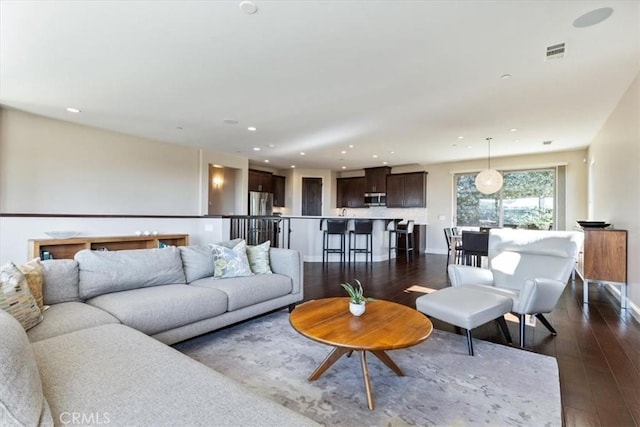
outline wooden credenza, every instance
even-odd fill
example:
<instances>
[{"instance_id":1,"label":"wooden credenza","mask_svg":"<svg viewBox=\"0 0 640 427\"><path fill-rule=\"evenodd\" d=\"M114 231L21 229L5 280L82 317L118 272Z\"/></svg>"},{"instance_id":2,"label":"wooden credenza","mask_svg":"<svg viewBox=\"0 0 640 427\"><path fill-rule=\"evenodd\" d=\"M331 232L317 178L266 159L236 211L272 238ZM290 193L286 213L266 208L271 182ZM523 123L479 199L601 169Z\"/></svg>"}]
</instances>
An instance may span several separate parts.
<instances>
[{"instance_id":1,"label":"wooden credenza","mask_svg":"<svg viewBox=\"0 0 640 427\"><path fill-rule=\"evenodd\" d=\"M84 249L99 250L116 250L139 249L157 248L167 246L187 246L189 239L188 234L164 234L160 235L138 236L119 236L83 237L64 239L37 239L29 240L29 256L32 258L39 257L43 259L47 258L44 253L50 254L52 259L72 259L77 252Z\"/></svg>"},{"instance_id":2,"label":"wooden credenza","mask_svg":"<svg viewBox=\"0 0 640 427\"><path fill-rule=\"evenodd\" d=\"M576 270L583 280L584 286L583 299L584 303L588 303L588 282L616 284L620 286L620 294L621 308L626 308L627 302L627 230L583 228L584 242L583 248L578 257Z\"/></svg>"}]
</instances>

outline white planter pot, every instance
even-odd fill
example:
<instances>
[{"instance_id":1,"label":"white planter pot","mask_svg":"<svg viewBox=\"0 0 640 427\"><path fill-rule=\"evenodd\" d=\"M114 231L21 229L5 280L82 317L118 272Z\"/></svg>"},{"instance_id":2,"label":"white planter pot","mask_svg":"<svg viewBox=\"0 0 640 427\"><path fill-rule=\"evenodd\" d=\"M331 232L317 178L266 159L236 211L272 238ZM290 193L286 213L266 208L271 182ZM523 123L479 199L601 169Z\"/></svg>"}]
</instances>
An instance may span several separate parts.
<instances>
[{"instance_id":1,"label":"white planter pot","mask_svg":"<svg viewBox=\"0 0 640 427\"><path fill-rule=\"evenodd\" d=\"M364 302L361 304L355 304L351 302L350 301L349 306L350 312L355 316L360 316L365 313L366 306Z\"/></svg>"}]
</instances>

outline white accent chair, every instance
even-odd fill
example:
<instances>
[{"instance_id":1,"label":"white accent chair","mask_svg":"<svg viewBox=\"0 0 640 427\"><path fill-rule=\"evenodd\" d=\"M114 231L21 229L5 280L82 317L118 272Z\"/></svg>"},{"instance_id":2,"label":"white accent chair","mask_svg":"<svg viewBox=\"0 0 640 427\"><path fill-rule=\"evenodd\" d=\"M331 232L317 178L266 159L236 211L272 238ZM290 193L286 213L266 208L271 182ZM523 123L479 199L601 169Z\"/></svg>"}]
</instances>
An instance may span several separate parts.
<instances>
[{"instance_id":1,"label":"white accent chair","mask_svg":"<svg viewBox=\"0 0 640 427\"><path fill-rule=\"evenodd\" d=\"M489 234L488 257L488 269L454 264L447 266L452 287L471 286L476 290L480 290L509 297L513 300L512 312L519 315L520 325L520 346L525 347L525 318L527 314L533 315L554 335L558 334L543 315L553 310L563 291L575 266L576 258L584 240L582 232L499 229L491 229Z\"/></svg>"}]
</instances>

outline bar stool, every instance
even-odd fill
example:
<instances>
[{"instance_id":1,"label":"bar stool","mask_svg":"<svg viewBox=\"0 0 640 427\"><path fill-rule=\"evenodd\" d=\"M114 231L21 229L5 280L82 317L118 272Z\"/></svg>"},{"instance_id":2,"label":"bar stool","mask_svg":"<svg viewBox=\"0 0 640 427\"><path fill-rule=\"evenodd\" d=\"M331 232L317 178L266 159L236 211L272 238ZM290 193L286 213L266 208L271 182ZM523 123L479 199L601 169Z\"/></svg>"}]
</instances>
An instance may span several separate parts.
<instances>
[{"instance_id":1,"label":"bar stool","mask_svg":"<svg viewBox=\"0 0 640 427\"><path fill-rule=\"evenodd\" d=\"M414 238L413 234L414 226L414 220L408 220L406 224L396 224L395 229L389 231L389 259L391 259L391 251L395 249L397 257L398 249L404 250L406 259L413 258L414 250ZM404 248L399 248L399 243L401 239L404 239Z\"/></svg>"},{"instance_id":2,"label":"bar stool","mask_svg":"<svg viewBox=\"0 0 640 427\"><path fill-rule=\"evenodd\" d=\"M344 264L346 256L346 242L347 220L335 219L326 219L327 226L323 234L323 264L329 261L329 254L340 254L340 262ZM330 247L330 239L331 235L340 237L339 241L341 245L338 247Z\"/></svg>"},{"instance_id":3,"label":"bar stool","mask_svg":"<svg viewBox=\"0 0 640 427\"><path fill-rule=\"evenodd\" d=\"M361 253L365 254L365 260L368 264L370 258L373 264L373 220L357 219L354 222L354 229L349 231L349 264L351 261L351 253L354 253L354 262L357 261L357 254ZM365 248L357 248L358 236L365 236ZM353 243L351 242L353 237Z\"/></svg>"}]
</instances>

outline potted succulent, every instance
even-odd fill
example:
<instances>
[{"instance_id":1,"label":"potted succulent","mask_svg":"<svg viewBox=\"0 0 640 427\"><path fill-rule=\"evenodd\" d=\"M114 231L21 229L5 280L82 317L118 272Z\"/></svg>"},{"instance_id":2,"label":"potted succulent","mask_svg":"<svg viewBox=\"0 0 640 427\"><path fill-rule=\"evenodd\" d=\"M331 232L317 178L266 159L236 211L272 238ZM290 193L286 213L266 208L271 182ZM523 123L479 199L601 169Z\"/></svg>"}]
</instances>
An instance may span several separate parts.
<instances>
[{"instance_id":1,"label":"potted succulent","mask_svg":"<svg viewBox=\"0 0 640 427\"><path fill-rule=\"evenodd\" d=\"M363 296L363 289L361 284L359 280L355 279L356 286L347 282L340 285L346 290L350 297L349 307L350 311L354 316L358 316L362 315L365 311L366 306L365 305L367 301L371 301L373 299Z\"/></svg>"}]
</instances>

